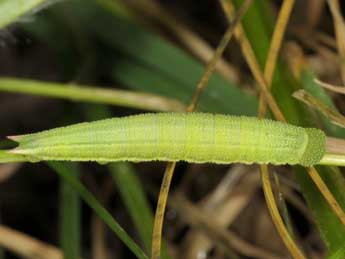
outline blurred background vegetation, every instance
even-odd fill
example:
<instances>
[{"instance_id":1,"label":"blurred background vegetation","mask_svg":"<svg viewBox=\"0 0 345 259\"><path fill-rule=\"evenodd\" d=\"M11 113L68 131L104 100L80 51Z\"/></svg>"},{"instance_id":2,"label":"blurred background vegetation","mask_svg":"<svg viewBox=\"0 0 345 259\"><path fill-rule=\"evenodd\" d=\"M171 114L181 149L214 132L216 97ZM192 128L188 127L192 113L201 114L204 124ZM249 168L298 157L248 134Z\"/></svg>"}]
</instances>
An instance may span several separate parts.
<instances>
[{"instance_id":1,"label":"blurred background vegetation","mask_svg":"<svg viewBox=\"0 0 345 259\"><path fill-rule=\"evenodd\" d=\"M201 77L206 63L211 57L229 23L225 10L228 5L240 6L241 0L178 1L166 0L24 0L0 0L0 124L1 148L9 147L4 136L27 133L74 123L150 111L183 111L190 101L196 85ZM146 258L150 254L153 216L165 163L116 163L105 165L93 163L14 163L0 164L0 258ZM291 258L273 224L264 199L258 167L237 165L227 166L179 163L174 178L164 226L164 258L206 259L211 258ZM345 29L339 2L332 0L308 0L295 3L279 55L272 84L272 94L290 123L321 128L329 135L340 138L345 136L345 130L330 123L329 119L293 98L291 93L303 88L329 107L343 111L345 103L342 96L333 92L327 92L315 82L315 78L337 85L345 85ZM345 229L302 167L271 167L280 182L276 199L290 233L307 258L345 258ZM241 48L241 42L238 38L231 41L202 95L197 110L226 114L258 116L259 88ZM243 28L254 51L259 65L263 71L278 13L284 1L268 1L254 0L242 21ZM345 209L345 185L342 172L334 167L316 167L341 207Z\"/></svg>"}]
</instances>

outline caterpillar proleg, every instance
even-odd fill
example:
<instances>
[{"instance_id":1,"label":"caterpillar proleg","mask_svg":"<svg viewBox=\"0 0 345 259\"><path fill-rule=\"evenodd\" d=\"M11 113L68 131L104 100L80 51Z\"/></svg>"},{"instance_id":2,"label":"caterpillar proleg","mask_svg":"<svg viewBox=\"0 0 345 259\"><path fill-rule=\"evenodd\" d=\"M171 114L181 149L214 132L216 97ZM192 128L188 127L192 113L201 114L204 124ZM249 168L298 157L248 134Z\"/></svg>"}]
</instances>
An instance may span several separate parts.
<instances>
[{"instance_id":1,"label":"caterpillar proleg","mask_svg":"<svg viewBox=\"0 0 345 259\"><path fill-rule=\"evenodd\" d=\"M125 160L130 161L184 161L198 163L214 163L223 164L236 163L285 164L311 166L319 162L325 153L325 134L320 130L312 128L304 128L265 119L261 120L253 117L233 116L204 113L150 113L77 124L26 135L14 136L9 138L18 142L20 146L8 152L26 155L33 160L56 160L108 162Z\"/></svg>"}]
</instances>

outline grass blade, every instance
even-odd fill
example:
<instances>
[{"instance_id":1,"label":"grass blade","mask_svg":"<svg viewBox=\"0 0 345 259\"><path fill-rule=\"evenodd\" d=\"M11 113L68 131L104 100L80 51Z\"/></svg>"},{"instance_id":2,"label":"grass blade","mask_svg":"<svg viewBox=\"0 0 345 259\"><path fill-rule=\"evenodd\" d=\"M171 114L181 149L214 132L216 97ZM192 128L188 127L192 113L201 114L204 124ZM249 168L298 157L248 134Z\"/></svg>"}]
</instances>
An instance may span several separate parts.
<instances>
[{"instance_id":1,"label":"grass blade","mask_svg":"<svg viewBox=\"0 0 345 259\"><path fill-rule=\"evenodd\" d=\"M1 12L0 21L0 29L4 28L8 25L16 21L22 16L27 13L31 11L32 12L45 2L49 2L46 0L27 0L23 1L21 0L3 0L1 1L0 2L0 14Z\"/></svg>"},{"instance_id":2,"label":"grass blade","mask_svg":"<svg viewBox=\"0 0 345 259\"><path fill-rule=\"evenodd\" d=\"M130 237L116 221L111 215L99 202L84 186L81 182L71 175L69 171L66 169L62 163L52 162L48 164L58 173L61 178L72 186L79 194L83 199L99 216L116 234L127 246L136 256L137 258L142 259L148 259L147 255L140 248Z\"/></svg>"},{"instance_id":3,"label":"grass blade","mask_svg":"<svg viewBox=\"0 0 345 259\"><path fill-rule=\"evenodd\" d=\"M109 167L112 176L119 190L123 200L129 212L142 240L143 240L146 250L149 251L151 246L151 240L153 224L153 214L148 203L138 178L135 175L134 169L131 164L124 162L118 163L112 163Z\"/></svg>"},{"instance_id":4,"label":"grass blade","mask_svg":"<svg viewBox=\"0 0 345 259\"><path fill-rule=\"evenodd\" d=\"M80 223L81 215L81 207L79 195L68 183L64 181L60 181L60 195L59 215L60 246L63 252L65 259L71 259L80 258L80 249L81 221ZM68 173L77 180L78 180L80 172L77 163L63 163L63 165L57 169L58 164L57 163L53 170L65 170L67 175Z\"/></svg>"},{"instance_id":5,"label":"grass blade","mask_svg":"<svg viewBox=\"0 0 345 259\"><path fill-rule=\"evenodd\" d=\"M16 93L21 93L42 96L52 97L66 99L74 101L81 101L93 103L101 103L148 110L169 111L183 111L185 106L178 101L161 97L156 95L116 89L94 87L71 84L63 84L23 79L7 78L0 78L0 91Z\"/></svg>"},{"instance_id":6,"label":"grass blade","mask_svg":"<svg viewBox=\"0 0 345 259\"><path fill-rule=\"evenodd\" d=\"M329 259L342 259L344 258L345 250L345 245L342 246L342 247L335 252L326 258Z\"/></svg>"}]
</instances>

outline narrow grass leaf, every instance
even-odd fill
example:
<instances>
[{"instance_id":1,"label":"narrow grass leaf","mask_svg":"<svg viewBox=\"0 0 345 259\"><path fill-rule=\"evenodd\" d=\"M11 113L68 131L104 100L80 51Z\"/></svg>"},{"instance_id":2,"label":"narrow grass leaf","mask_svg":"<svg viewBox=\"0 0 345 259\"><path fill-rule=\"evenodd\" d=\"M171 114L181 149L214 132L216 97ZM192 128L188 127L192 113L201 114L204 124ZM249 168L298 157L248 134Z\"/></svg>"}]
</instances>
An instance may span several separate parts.
<instances>
[{"instance_id":1,"label":"narrow grass leaf","mask_svg":"<svg viewBox=\"0 0 345 259\"><path fill-rule=\"evenodd\" d=\"M16 21L22 16L28 13L29 12L34 12L38 7L44 3L45 3L51 0L24 0L26 1L20 0L1 0L0 3L0 14L1 12L0 21L0 29L4 28L8 25Z\"/></svg>"},{"instance_id":2,"label":"narrow grass leaf","mask_svg":"<svg viewBox=\"0 0 345 259\"><path fill-rule=\"evenodd\" d=\"M15 93L21 93L33 95L52 97L65 99L75 101L80 101L94 103L99 103L115 105L133 108L148 110L173 111L183 111L185 107L183 104L176 100L161 97L157 95L148 94L132 91L116 89L95 87L72 84L65 84L25 79L5 78L0 78L0 91Z\"/></svg>"},{"instance_id":3,"label":"narrow grass leaf","mask_svg":"<svg viewBox=\"0 0 345 259\"><path fill-rule=\"evenodd\" d=\"M145 197L146 195L143 191L141 184L135 174L134 168L131 164L124 162L120 162L118 163L112 163L109 167L111 174L115 181L120 192L122 198L129 212L142 240L143 240L146 250L146 251L150 251L151 245L151 240L153 224L153 214L151 210L147 200Z\"/></svg>"},{"instance_id":4,"label":"narrow grass leaf","mask_svg":"<svg viewBox=\"0 0 345 259\"><path fill-rule=\"evenodd\" d=\"M50 162L49 165L56 170L60 177L72 186L79 194L82 198L98 215L116 234L127 246L136 256L137 258L142 259L148 259L147 255L140 248L130 237L116 221L112 216L99 202L84 186L81 182L72 175L70 173L67 169L62 171L63 164L55 162Z\"/></svg>"},{"instance_id":5,"label":"narrow grass leaf","mask_svg":"<svg viewBox=\"0 0 345 259\"><path fill-rule=\"evenodd\" d=\"M343 259L345 254L345 243L342 247L332 254L327 257L327 259Z\"/></svg>"},{"instance_id":6,"label":"narrow grass leaf","mask_svg":"<svg viewBox=\"0 0 345 259\"><path fill-rule=\"evenodd\" d=\"M80 254L81 220L81 207L79 195L77 191L69 184L65 181L60 181L59 200L59 234L60 246L64 255L64 259L71 259L80 258ZM65 171L64 174L70 174L70 176L75 178L76 181L78 181L80 171L77 163L50 163L51 167L56 171Z\"/></svg>"}]
</instances>

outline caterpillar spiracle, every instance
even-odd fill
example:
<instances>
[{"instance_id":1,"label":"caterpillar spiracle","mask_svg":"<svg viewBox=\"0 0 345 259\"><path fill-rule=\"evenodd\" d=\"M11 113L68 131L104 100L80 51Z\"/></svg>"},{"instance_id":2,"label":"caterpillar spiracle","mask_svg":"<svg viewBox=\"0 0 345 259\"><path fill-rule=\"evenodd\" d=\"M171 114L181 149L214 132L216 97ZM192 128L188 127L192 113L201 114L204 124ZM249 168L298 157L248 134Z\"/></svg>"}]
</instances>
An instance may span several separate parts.
<instances>
[{"instance_id":1,"label":"caterpillar spiracle","mask_svg":"<svg viewBox=\"0 0 345 259\"><path fill-rule=\"evenodd\" d=\"M320 130L312 128L304 128L265 119L261 120L253 117L233 116L204 113L150 113L83 123L44 131L32 134L8 137L18 142L19 146L9 152L25 155L33 160L58 160L107 162L124 160L129 161L176 161L180 160L197 163L216 163L221 164L238 163L285 164L309 166L319 163L325 152L325 134Z\"/></svg>"}]
</instances>

